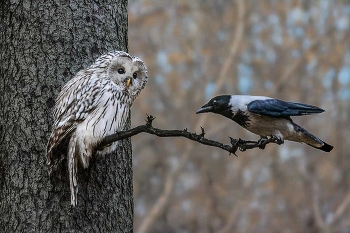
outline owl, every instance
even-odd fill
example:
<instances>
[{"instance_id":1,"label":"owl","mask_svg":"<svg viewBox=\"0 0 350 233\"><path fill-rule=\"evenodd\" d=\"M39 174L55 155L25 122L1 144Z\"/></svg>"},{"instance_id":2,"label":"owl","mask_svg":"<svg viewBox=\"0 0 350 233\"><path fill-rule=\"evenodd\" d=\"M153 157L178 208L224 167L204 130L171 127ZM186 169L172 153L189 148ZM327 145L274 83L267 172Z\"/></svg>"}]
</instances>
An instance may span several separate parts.
<instances>
[{"instance_id":1,"label":"owl","mask_svg":"<svg viewBox=\"0 0 350 233\"><path fill-rule=\"evenodd\" d=\"M129 116L130 109L134 101L146 84L148 79L146 66L142 60L127 53L122 51L114 51L100 57L89 67L78 72L62 89L56 100L53 114L54 118L53 130L49 139L47 147L47 162L50 167L50 172L62 159L66 157L68 166L71 196L71 203L74 207L77 203L77 194L78 190L77 177L78 162L84 168L88 168L90 159L95 154L107 154L117 149L117 141L99 151L94 147L106 136L115 133L124 129L127 120Z\"/></svg>"}]
</instances>

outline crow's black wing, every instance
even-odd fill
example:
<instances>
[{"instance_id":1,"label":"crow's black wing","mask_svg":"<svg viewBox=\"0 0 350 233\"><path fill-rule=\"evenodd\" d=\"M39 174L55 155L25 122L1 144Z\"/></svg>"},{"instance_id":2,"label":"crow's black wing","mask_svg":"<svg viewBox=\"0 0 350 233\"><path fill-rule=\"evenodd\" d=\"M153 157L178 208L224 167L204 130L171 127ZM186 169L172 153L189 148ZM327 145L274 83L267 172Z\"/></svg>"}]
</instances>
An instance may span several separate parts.
<instances>
[{"instance_id":1,"label":"crow's black wing","mask_svg":"<svg viewBox=\"0 0 350 233\"><path fill-rule=\"evenodd\" d=\"M324 112L324 110L315 106L304 104L291 102L287 102L275 99L267 99L265 100L257 100L253 101L247 105L247 107L249 111L257 114L264 115L272 117L284 117L304 115L313 114Z\"/></svg>"}]
</instances>

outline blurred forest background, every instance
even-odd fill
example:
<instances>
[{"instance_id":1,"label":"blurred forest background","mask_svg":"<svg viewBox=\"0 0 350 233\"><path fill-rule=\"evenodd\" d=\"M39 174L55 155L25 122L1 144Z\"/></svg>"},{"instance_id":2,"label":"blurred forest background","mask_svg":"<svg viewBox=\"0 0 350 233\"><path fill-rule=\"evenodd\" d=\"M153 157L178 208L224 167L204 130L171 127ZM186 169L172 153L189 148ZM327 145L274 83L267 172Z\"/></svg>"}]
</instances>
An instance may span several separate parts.
<instances>
[{"instance_id":1,"label":"blurred forest background","mask_svg":"<svg viewBox=\"0 0 350 233\"><path fill-rule=\"evenodd\" d=\"M129 4L129 52L144 59L149 69L149 83L132 108L132 126L143 124L147 113L156 116L154 126L165 129L185 129L200 133L200 126L204 127L208 138L229 143L228 137L250 139L259 139L229 120L214 114L195 115L196 110L212 97L219 94L237 94L264 95L285 100L308 103L323 108L327 112L317 115L292 118L297 122L336 148L329 154L304 145L291 142L278 146L270 143L265 150L256 149L239 153L237 158L220 149L206 146L181 138L160 138L146 134L141 134L132 138L133 145L135 216L135 232L346 232L350 232L350 21L350 0L262 0L258 1L230 0L131 0Z\"/></svg>"}]
</instances>

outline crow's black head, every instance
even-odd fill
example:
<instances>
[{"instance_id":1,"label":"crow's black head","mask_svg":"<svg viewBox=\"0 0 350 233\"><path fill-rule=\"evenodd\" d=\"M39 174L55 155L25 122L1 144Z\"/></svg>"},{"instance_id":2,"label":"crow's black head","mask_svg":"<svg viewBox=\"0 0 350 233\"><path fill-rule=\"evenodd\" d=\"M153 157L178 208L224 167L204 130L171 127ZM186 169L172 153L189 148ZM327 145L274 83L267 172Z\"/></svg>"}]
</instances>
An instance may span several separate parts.
<instances>
[{"instance_id":1,"label":"crow's black head","mask_svg":"<svg viewBox=\"0 0 350 233\"><path fill-rule=\"evenodd\" d=\"M223 113L230 109L231 107L230 102L231 96L229 95L220 95L222 96L217 96L213 98L206 104L201 107L196 113L198 114L200 113L211 112L224 115Z\"/></svg>"}]
</instances>

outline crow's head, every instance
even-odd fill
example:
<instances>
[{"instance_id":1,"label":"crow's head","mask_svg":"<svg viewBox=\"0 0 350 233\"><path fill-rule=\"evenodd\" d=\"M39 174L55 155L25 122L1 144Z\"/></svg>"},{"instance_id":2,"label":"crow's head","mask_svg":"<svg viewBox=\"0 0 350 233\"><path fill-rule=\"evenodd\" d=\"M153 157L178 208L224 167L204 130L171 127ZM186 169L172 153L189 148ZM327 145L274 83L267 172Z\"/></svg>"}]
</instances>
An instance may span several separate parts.
<instances>
[{"instance_id":1,"label":"crow's head","mask_svg":"<svg viewBox=\"0 0 350 233\"><path fill-rule=\"evenodd\" d=\"M204 105L196 112L197 114L202 113L211 112L219 114L222 114L228 110L232 107L230 103L231 96L229 95L220 95L222 96L217 96L211 99L208 103Z\"/></svg>"}]
</instances>

